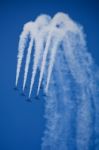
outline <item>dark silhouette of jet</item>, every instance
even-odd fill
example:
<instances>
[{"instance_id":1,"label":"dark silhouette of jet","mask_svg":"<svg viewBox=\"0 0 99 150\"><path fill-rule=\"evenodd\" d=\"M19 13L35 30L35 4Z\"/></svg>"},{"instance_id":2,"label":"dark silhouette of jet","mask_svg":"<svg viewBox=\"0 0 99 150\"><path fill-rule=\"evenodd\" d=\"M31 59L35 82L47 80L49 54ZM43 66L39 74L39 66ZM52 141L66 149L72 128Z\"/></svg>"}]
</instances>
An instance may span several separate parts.
<instances>
[{"instance_id":1,"label":"dark silhouette of jet","mask_svg":"<svg viewBox=\"0 0 99 150\"><path fill-rule=\"evenodd\" d=\"M31 102L33 101L29 98L27 98L26 100L27 102Z\"/></svg>"},{"instance_id":2,"label":"dark silhouette of jet","mask_svg":"<svg viewBox=\"0 0 99 150\"><path fill-rule=\"evenodd\" d=\"M43 85L41 85L40 89L43 89Z\"/></svg>"},{"instance_id":3,"label":"dark silhouette of jet","mask_svg":"<svg viewBox=\"0 0 99 150\"><path fill-rule=\"evenodd\" d=\"M15 86L13 89L16 91L18 91L18 88Z\"/></svg>"},{"instance_id":4,"label":"dark silhouette of jet","mask_svg":"<svg viewBox=\"0 0 99 150\"><path fill-rule=\"evenodd\" d=\"M48 97L47 96L44 92L43 95L44 97Z\"/></svg>"},{"instance_id":5,"label":"dark silhouette of jet","mask_svg":"<svg viewBox=\"0 0 99 150\"><path fill-rule=\"evenodd\" d=\"M55 26L58 28L61 26L58 24Z\"/></svg>"},{"instance_id":6,"label":"dark silhouette of jet","mask_svg":"<svg viewBox=\"0 0 99 150\"><path fill-rule=\"evenodd\" d=\"M25 89L27 89L27 86L25 86Z\"/></svg>"},{"instance_id":7,"label":"dark silhouette of jet","mask_svg":"<svg viewBox=\"0 0 99 150\"><path fill-rule=\"evenodd\" d=\"M34 99L39 100L39 97L37 96L34 97L36 98Z\"/></svg>"},{"instance_id":8,"label":"dark silhouette of jet","mask_svg":"<svg viewBox=\"0 0 99 150\"><path fill-rule=\"evenodd\" d=\"M23 92L22 91L21 96L25 96L25 93Z\"/></svg>"}]
</instances>

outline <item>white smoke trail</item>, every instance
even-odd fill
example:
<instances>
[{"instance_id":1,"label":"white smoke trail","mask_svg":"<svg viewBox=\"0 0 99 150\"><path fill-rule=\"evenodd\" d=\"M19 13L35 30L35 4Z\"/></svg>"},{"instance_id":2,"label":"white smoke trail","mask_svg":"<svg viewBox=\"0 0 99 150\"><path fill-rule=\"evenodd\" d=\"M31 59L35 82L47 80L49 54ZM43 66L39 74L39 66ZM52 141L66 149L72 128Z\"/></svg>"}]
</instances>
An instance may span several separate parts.
<instances>
[{"instance_id":1,"label":"white smoke trail","mask_svg":"<svg viewBox=\"0 0 99 150\"><path fill-rule=\"evenodd\" d=\"M77 112L77 132L76 130L77 138L77 149L86 149L84 150L90 149L89 146L92 141L91 142L91 137L93 133L93 129L90 128L90 127L93 122L93 113L91 101L92 97L90 95L90 88L89 82L92 82L93 79L92 78L93 74L92 74L90 66L88 64L90 63L91 66L93 65L92 60L91 62L88 61L90 60L86 59L87 53L85 46L85 43L83 46L82 39L85 37L81 37L81 39L78 39L77 37L76 39L76 34L72 32L72 33L67 34L67 37L65 43L64 41L65 48L64 48L66 56L66 59L68 63L68 65L71 71L72 75L76 82L79 86L79 98L80 100ZM67 48L70 51L66 51ZM79 36L79 37L80 38L81 33ZM91 81L90 79L91 76ZM89 86L87 86L88 84ZM90 55L89 56L90 58Z\"/></svg>"},{"instance_id":2,"label":"white smoke trail","mask_svg":"<svg viewBox=\"0 0 99 150\"><path fill-rule=\"evenodd\" d=\"M58 48L58 50L56 56L57 59L54 60L56 60L54 66L53 72L51 78L49 89L48 91L49 97L47 97L46 102L46 109L45 116L47 120L45 134L43 139L42 150L50 149L57 150L61 150L67 149L71 148L67 145L69 145L69 140L72 139L71 131L70 132L72 124L75 124L75 122L71 122L71 119L73 116L75 114L73 109L75 108L74 103L71 99L71 97L70 97L72 92L70 91L72 90L70 86L71 75L69 74L68 76L68 65L67 65L65 60L64 59L64 55L61 49ZM56 85L52 84L51 85L52 78L54 78L54 82L56 82ZM74 148L74 144L73 141L71 141L73 146ZM64 68L64 72L62 71ZM75 139L75 138L73 139L74 141Z\"/></svg>"},{"instance_id":3,"label":"white smoke trail","mask_svg":"<svg viewBox=\"0 0 99 150\"><path fill-rule=\"evenodd\" d=\"M65 67L69 69L71 73L69 76L64 76L64 73L66 73L66 70L60 74L61 70L62 69L60 69L63 64L61 61L56 65L60 68L56 71L56 76L55 81L59 83L59 87L57 84L57 89L56 91L56 86L52 85L50 85L48 92L51 93L51 97L47 97L46 102L47 100L47 103L45 115L47 114L46 118L47 120L47 124L46 126L47 128L43 139L42 150L50 149L57 150L71 149L84 150L82 149L88 150L93 149L95 145L94 144L94 127L92 127L94 123L94 106L93 97L91 94L93 90L94 85L92 80L96 80L92 71L92 67L94 67L94 65L92 59L85 46L85 43L84 36L80 27L78 26L77 25L75 29L70 27L65 30L67 30L66 35L64 39L64 43L62 48L61 53L64 53L65 58L67 62L67 64ZM59 94L60 97L57 97L57 102L55 105L54 103L56 99L57 94L62 87L67 86L69 87L70 85L64 83L68 80L72 80L70 81L74 82L74 88L72 85L70 91L76 88L77 94L75 91L74 95L71 91L68 95L65 93L67 92ZM57 110L56 107L60 107L60 104L63 108L65 106L63 105L67 105L65 109L62 108ZM67 104L62 103L65 99L69 100L65 103ZM55 58L59 59L61 55L59 55ZM53 94L54 89L56 92L54 96ZM72 124L75 124L75 127L73 129ZM75 131L74 138L72 132ZM62 78L64 79L59 79L60 76L64 77ZM91 81L92 85L90 87L90 83ZM59 116L59 119L55 116ZM77 120L72 122L71 123L72 120ZM96 96L94 95L94 96L96 100ZM95 95L96 91L94 91ZM74 112L75 116L73 114ZM73 115L68 115L71 114ZM72 142L72 147L71 145Z\"/></svg>"},{"instance_id":4,"label":"white smoke trail","mask_svg":"<svg viewBox=\"0 0 99 150\"><path fill-rule=\"evenodd\" d=\"M28 36L29 34L31 39L29 45L29 47L27 53L25 68L24 76L23 85L23 92L24 90L26 83L28 72L30 60L32 50L33 44L33 39L37 38L34 36L37 36L37 32L41 32L40 31L43 27L47 25L47 24L50 19L51 18L47 15L42 15L37 18L35 24L34 22L30 22L26 24L25 25L22 33L20 37L19 45L18 60L17 66L16 81L16 85L15 83L16 87L18 82L21 66L23 57L26 44Z\"/></svg>"},{"instance_id":5,"label":"white smoke trail","mask_svg":"<svg viewBox=\"0 0 99 150\"><path fill-rule=\"evenodd\" d=\"M32 37L30 41L28 50L27 51L26 63L25 68L24 76L23 87L23 92L26 84L26 83L28 72L30 61L31 54L33 45L34 38Z\"/></svg>"},{"instance_id":6,"label":"white smoke trail","mask_svg":"<svg viewBox=\"0 0 99 150\"><path fill-rule=\"evenodd\" d=\"M67 30L73 30L74 31L74 30L77 30L77 28L76 25L72 22L72 20L69 19L68 15L66 15L62 13L59 13L55 15L51 23L52 27L56 28L55 27L62 28L63 29L63 31L60 31L64 33L64 32L67 32ZM48 85L49 85L50 77L51 75L53 64L54 63L54 57L55 57L55 54L57 49L57 45L54 51L54 47L53 50L52 50L53 52L52 52L52 58L51 57L50 66L49 66L49 70L48 70L47 85L46 85L46 89L45 90L47 93ZM41 84L41 82L39 83L38 91L37 94L39 93L40 84ZM58 37L58 33L54 33L55 31L52 29L53 34L57 34ZM42 77L40 78L42 82L42 79L41 78L43 77L43 73L42 73ZM59 39L61 37L61 34L59 35ZM43 66L41 70L42 70L42 72L45 70L42 70L43 69ZM65 25L65 28L64 28ZM58 30L57 30L58 31ZM51 35L52 36L52 35ZM56 37L57 38L57 37ZM55 39L56 40L56 39ZM58 42L59 43L59 42ZM54 44L55 45L55 44ZM48 53L48 52L47 52ZM45 61L46 61L46 60Z\"/></svg>"},{"instance_id":7,"label":"white smoke trail","mask_svg":"<svg viewBox=\"0 0 99 150\"><path fill-rule=\"evenodd\" d=\"M34 61L33 68L31 80L30 86L29 97L30 98L32 90L34 83L35 77L39 62L39 59L41 59L41 55L43 51L44 47L44 43L47 35L48 33L48 28L45 27L44 29L44 25L45 26L50 22L51 18L50 17L46 15L42 15L39 20L39 22L37 18L37 26L40 27L41 33L41 34L37 33L35 40L35 46ZM43 23L42 21L43 18ZM38 32L40 32L39 30ZM39 34L39 36L37 35Z\"/></svg>"},{"instance_id":8,"label":"white smoke trail","mask_svg":"<svg viewBox=\"0 0 99 150\"><path fill-rule=\"evenodd\" d=\"M35 54L34 61L34 62L32 74L30 86L29 97L30 98L32 90L34 83L35 77L37 70L40 57L41 53L43 52L44 46L44 41L42 37L41 41L38 37L35 42L35 52L34 56Z\"/></svg>"},{"instance_id":9,"label":"white smoke trail","mask_svg":"<svg viewBox=\"0 0 99 150\"><path fill-rule=\"evenodd\" d=\"M41 66L40 75L38 86L37 93L38 96L40 88L43 76L46 63L47 56L49 49L50 43L51 45L51 42L52 32L53 34L52 30L49 34L49 35L46 45L44 52Z\"/></svg>"},{"instance_id":10,"label":"white smoke trail","mask_svg":"<svg viewBox=\"0 0 99 150\"><path fill-rule=\"evenodd\" d=\"M40 73L37 92L37 96L39 93L41 84L43 79L43 84L46 94L44 94L45 104L45 108L46 128L44 134L42 145L42 150L94 150L92 149L99 150L99 110L97 105L99 105L98 99L99 99L98 89L97 80L99 84L99 78L96 77L97 72L96 67L90 54L87 50L86 45L85 36L83 32L82 27L75 22L67 15L63 13L57 13L51 21L47 15L43 16L39 16L34 23L37 30L36 34L30 39L29 48L27 54L25 70L23 90L25 86L29 68L30 56L31 56L33 41L33 39L35 43L34 50L34 57L32 75L30 83L29 97L30 99L36 76L37 70L39 68ZM21 66L22 61L26 44L26 39L31 31L33 34L33 23L31 26L27 26L28 28L23 31L20 39L18 57L18 61L16 79L16 87L18 82Z\"/></svg>"},{"instance_id":11,"label":"white smoke trail","mask_svg":"<svg viewBox=\"0 0 99 150\"><path fill-rule=\"evenodd\" d=\"M49 84L52 71L55 60L56 52L61 41L62 41L64 34L65 33L61 30L59 31L55 30L57 31L54 31L54 35L56 35L57 33L58 38L57 40L57 36L55 39L55 36L53 40L55 40L55 41L51 50L52 52L51 53L49 65L48 72L47 81L45 89L46 94L47 93ZM59 29L58 28L58 30L59 30ZM55 34L55 32L56 32L56 33Z\"/></svg>"},{"instance_id":12,"label":"white smoke trail","mask_svg":"<svg viewBox=\"0 0 99 150\"><path fill-rule=\"evenodd\" d=\"M27 55L25 69L24 77L23 86L23 92L25 87L25 86L27 78L27 77L29 66L31 54L33 45L33 41L35 41L35 39L39 31L39 26L41 29L42 24L44 26L45 23L43 19L43 23L42 21L43 17L46 17L44 16L39 16L36 20L34 26L32 26L31 33L31 39L29 45L29 47L27 51ZM35 56L36 58L36 55Z\"/></svg>"},{"instance_id":13,"label":"white smoke trail","mask_svg":"<svg viewBox=\"0 0 99 150\"><path fill-rule=\"evenodd\" d=\"M17 87L20 72L22 61L24 53L25 47L27 43L27 39L29 34L31 30L32 25L33 27L33 22L30 22L26 24L25 23L23 31L20 36L19 46L18 51L18 55L17 58L18 58L17 62L18 60L17 65L16 78L16 84L15 84Z\"/></svg>"}]
</instances>

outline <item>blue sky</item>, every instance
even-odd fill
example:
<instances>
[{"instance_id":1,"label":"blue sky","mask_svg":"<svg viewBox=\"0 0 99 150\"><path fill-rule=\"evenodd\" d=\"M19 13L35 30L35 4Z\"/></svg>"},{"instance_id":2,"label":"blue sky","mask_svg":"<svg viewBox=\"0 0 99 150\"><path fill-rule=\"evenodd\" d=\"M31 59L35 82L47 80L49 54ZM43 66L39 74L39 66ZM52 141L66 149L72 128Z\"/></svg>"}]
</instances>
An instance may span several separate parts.
<instances>
[{"instance_id":1,"label":"blue sky","mask_svg":"<svg viewBox=\"0 0 99 150\"><path fill-rule=\"evenodd\" d=\"M45 121L43 117L44 111L44 103L43 99L39 101L34 100L32 104L25 102L24 97L21 97L19 93L16 93L13 89L15 81L16 65L16 61L18 42L20 33L24 24L25 23L36 18L39 14L44 13L48 14L52 16L57 12L61 11L69 14L72 19L79 23L83 25L86 35L86 39L88 48L92 55L96 63L99 65L99 4L98 0L35 0L21 1L23 0L13 1L1 0L0 3L0 66L1 70L0 75L0 150L40 150L41 140L43 133L45 125Z\"/></svg>"}]
</instances>

